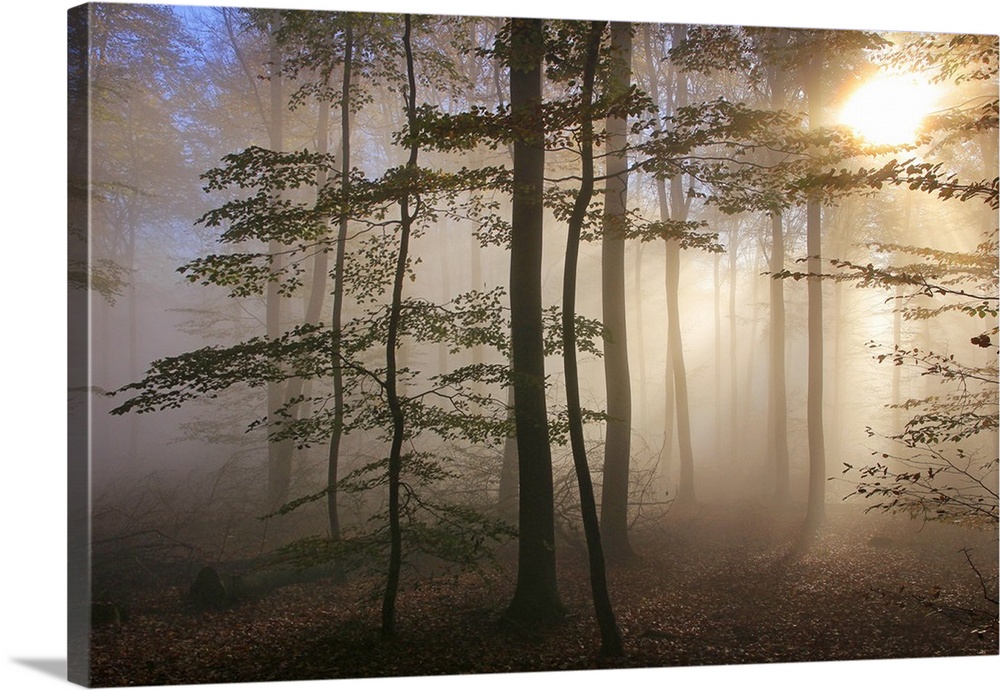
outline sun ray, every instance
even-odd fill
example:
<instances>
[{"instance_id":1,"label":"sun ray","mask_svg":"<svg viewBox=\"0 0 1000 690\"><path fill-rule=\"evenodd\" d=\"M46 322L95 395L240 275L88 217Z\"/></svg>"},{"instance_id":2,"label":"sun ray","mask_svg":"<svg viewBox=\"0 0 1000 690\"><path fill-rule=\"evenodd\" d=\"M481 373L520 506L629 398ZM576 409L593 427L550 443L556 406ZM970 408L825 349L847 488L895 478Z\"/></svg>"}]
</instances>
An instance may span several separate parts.
<instances>
[{"instance_id":1,"label":"sun ray","mask_svg":"<svg viewBox=\"0 0 1000 690\"><path fill-rule=\"evenodd\" d=\"M915 141L925 118L932 112L936 95L932 85L912 75L900 74L880 74L863 83L848 99L840 111L839 121L854 130L858 135L875 144L899 145Z\"/></svg>"}]
</instances>

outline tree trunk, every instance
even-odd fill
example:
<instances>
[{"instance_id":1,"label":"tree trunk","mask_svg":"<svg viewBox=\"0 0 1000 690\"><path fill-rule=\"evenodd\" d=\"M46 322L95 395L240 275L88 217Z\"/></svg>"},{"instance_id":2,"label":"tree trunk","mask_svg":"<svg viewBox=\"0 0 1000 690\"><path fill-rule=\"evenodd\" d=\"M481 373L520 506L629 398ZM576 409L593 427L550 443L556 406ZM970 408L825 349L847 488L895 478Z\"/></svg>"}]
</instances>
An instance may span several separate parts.
<instances>
[{"instance_id":1,"label":"tree trunk","mask_svg":"<svg viewBox=\"0 0 1000 690\"><path fill-rule=\"evenodd\" d=\"M331 541L336 545L341 539L338 504L339 451L342 437L345 406L344 396L343 373L339 365L342 353L341 336L344 288L343 274L348 227L348 218L346 214L339 219L335 258L333 302L331 318L333 375L334 409L333 426L328 448L327 507ZM341 190L344 198L348 199L350 194L351 144L351 85L353 62L353 26L349 19L345 31L345 46L341 103ZM342 559L334 558L334 577L341 581L345 576Z\"/></svg>"},{"instance_id":2,"label":"tree trunk","mask_svg":"<svg viewBox=\"0 0 1000 690\"><path fill-rule=\"evenodd\" d=\"M663 447L658 469L663 479L664 488L669 487L673 453L675 417L674 373L668 323L665 350L665 361L664 384ZM655 180L661 221L669 219L670 214L665 182L660 177ZM650 96L654 103L659 105L660 101L657 72L652 58L648 57L646 62L649 72ZM643 34L645 52L647 56L653 56L649 25L645 25Z\"/></svg>"},{"instance_id":3,"label":"tree trunk","mask_svg":"<svg viewBox=\"0 0 1000 690\"><path fill-rule=\"evenodd\" d=\"M395 637L395 607L402 562L402 543L400 505L402 462L402 447L405 435L405 420L401 399L397 390L397 369L396 352L402 305L402 290L406 272L410 234L414 217L410 210L410 192L405 190L400 200L400 235L386 340L386 369L385 390L392 421L392 437L388 462L388 500L390 543L390 555L387 580L382 604L381 621L381 635L384 640ZM404 18L403 42L405 51L408 85L406 104L409 132L417 133L416 106L416 84L411 37L411 17L408 13ZM407 169L414 170L417 164L418 146L415 138L410 147Z\"/></svg>"},{"instance_id":4,"label":"tree trunk","mask_svg":"<svg viewBox=\"0 0 1000 690\"><path fill-rule=\"evenodd\" d=\"M738 274L738 257L739 241L738 222L734 220L731 226L729 248L729 294L728 299L729 321L729 379L730 385L729 406L730 410L729 421L729 446L727 462L735 463L737 451L740 447L738 440L739 401L738 382L738 330L736 301Z\"/></svg>"},{"instance_id":5,"label":"tree trunk","mask_svg":"<svg viewBox=\"0 0 1000 690\"><path fill-rule=\"evenodd\" d=\"M775 477L775 496L779 503L787 503L789 499L789 454L787 438L787 398L785 364L785 317L783 280L772 277L784 269L784 243L781 213L776 211L771 216L771 241L770 320L769 408L771 415L769 426L770 434L770 447L774 457Z\"/></svg>"},{"instance_id":6,"label":"tree trunk","mask_svg":"<svg viewBox=\"0 0 1000 690\"><path fill-rule=\"evenodd\" d=\"M319 323L325 298L328 269L328 257L326 251L317 251L313 259L312 276L304 311L303 324L314 325ZM305 393L308 393L306 380L300 377L294 377L287 382L284 399L288 407L288 412L293 419L301 416L304 412L302 403L293 402ZM316 129L317 154L328 154L329 118L329 104L320 100ZM319 169L316 174L317 197L327 181L326 169Z\"/></svg>"},{"instance_id":7,"label":"tree trunk","mask_svg":"<svg viewBox=\"0 0 1000 690\"><path fill-rule=\"evenodd\" d=\"M633 416L634 426L641 430L644 434L648 431L649 421L649 415L647 395L648 388L646 379L647 375L645 334L643 323L643 301L642 280L643 242L635 242L634 284L633 292L634 306L635 340L634 351L636 355L637 381L637 392L635 396Z\"/></svg>"},{"instance_id":8,"label":"tree trunk","mask_svg":"<svg viewBox=\"0 0 1000 690\"><path fill-rule=\"evenodd\" d=\"M582 517L587 545L591 586L596 616L601 634L601 654L608 656L619 656L623 653L622 640L608 594L601 528L598 518L594 493L586 453L579 389L579 378L576 358L575 305L577 270L581 230L594 189L592 103L595 71L604 22L592 22L588 40L581 96L583 110L581 130L582 160L581 184L569 222L563 284L562 332L568 420L574 467L579 487ZM612 43L614 47L616 26L612 24Z\"/></svg>"},{"instance_id":9,"label":"tree trunk","mask_svg":"<svg viewBox=\"0 0 1000 690\"><path fill-rule=\"evenodd\" d=\"M815 195L807 201L807 284L808 306L808 377L807 414L809 459L809 483L806 528L817 529L825 519L825 495L826 469L823 418L823 325L821 241L821 203ZM818 128L821 107L820 102L820 73L822 62L822 52L815 58L806 81L806 96L808 104L810 129Z\"/></svg>"},{"instance_id":10,"label":"tree trunk","mask_svg":"<svg viewBox=\"0 0 1000 690\"><path fill-rule=\"evenodd\" d=\"M784 280L774 277L785 269L785 256L783 226L783 217L780 209L774 209L770 215L771 236L770 279L769 283L770 321L768 407L769 450L773 459L775 473L774 484L776 502L786 506L790 498L789 458L787 420L786 344ZM771 88L771 104L773 109L779 110L785 107L785 71L783 67L772 67L769 71L769 81ZM788 31L780 28L774 36L774 42L778 49L788 44Z\"/></svg>"},{"instance_id":11,"label":"tree trunk","mask_svg":"<svg viewBox=\"0 0 1000 690\"><path fill-rule=\"evenodd\" d=\"M605 334L603 339L608 421L606 435L601 510L601 532L609 558L613 561L627 560L633 556L627 533L631 426L631 393L627 343L625 293L625 217L627 202L627 123L625 117L608 117L607 122L607 176L602 238L602 308ZM613 99L628 92L630 78L631 42L631 25L627 22L611 22L611 61L608 90Z\"/></svg>"},{"instance_id":12,"label":"tree trunk","mask_svg":"<svg viewBox=\"0 0 1000 690\"><path fill-rule=\"evenodd\" d=\"M689 506L695 503L694 466L686 372L680 323L679 300L680 245L677 239L668 239L665 244L666 267L665 272L665 287L668 323L668 348L673 376L680 468L675 504L679 506ZM685 198L682 176L676 175L670 179L670 203L669 214L664 215L666 194L658 194L661 201L661 218L682 222L687 219L690 206L690 198ZM686 104L687 92L682 75L677 75L671 111ZM678 45L686 33L686 25L675 25L673 29L673 45ZM659 185L665 184L660 180Z\"/></svg>"},{"instance_id":13,"label":"tree trunk","mask_svg":"<svg viewBox=\"0 0 1000 690\"><path fill-rule=\"evenodd\" d=\"M558 618L565 612L556 587L552 464L546 411L541 299L541 272L543 217L542 195L544 176L544 124L540 116L542 97L542 59L544 50L541 20L511 19L511 106L516 117L524 118L522 134L514 143L510 294L515 421L517 431L519 494L519 553L517 583L507 614L512 619L523 622L542 622Z\"/></svg>"},{"instance_id":14,"label":"tree trunk","mask_svg":"<svg viewBox=\"0 0 1000 690\"><path fill-rule=\"evenodd\" d=\"M679 445L680 470L676 501L677 506L689 506L695 503L694 467L686 375L679 315L679 298L680 247L676 240L668 240L666 244L666 285L668 320L668 345L671 355L670 365L673 374L676 403L678 441Z\"/></svg>"},{"instance_id":15,"label":"tree trunk","mask_svg":"<svg viewBox=\"0 0 1000 690\"><path fill-rule=\"evenodd\" d=\"M506 438L504 443L498 495L498 514L500 518L517 526L518 514L517 510L519 493L518 488L518 457L516 432L512 431ZM507 396L508 420L513 421L514 399L514 389L512 385L508 390Z\"/></svg>"},{"instance_id":16,"label":"tree trunk","mask_svg":"<svg viewBox=\"0 0 1000 690\"><path fill-rule=\"evenodd\" d=\"M283 150L283 114L284 106L280 73L282 61L281 50L275 35L280 27L280 12L273 11L270 29L270 121L268 125L270 150L279 151ZM292 440L268 441L268 505L273 509L287 502L291 482L292 462ZM267 284L266 297L266 337L272 340L281 335L282 303L278 281L272 280ZM285 401L284 386L281 382L268 382L267 387L267 401L269 421L267 427L269 436L280 429L273 419ZM282 267L281 244L273 240L269 242L269 269L273 275L279 273Z\"/></svg>"},{"instance_id":17,"label":"tree trunk","mask_svg":"<svg viewBox=\"0 0 1000 690\"><path fill-rule=\"evenodd\" d=\"M714 448L716 463L720 460L723 453L722 446L723 413L722 382L722 334L721 279L720 275L721 253L715 253L713 258L714 312L714 384L715 392L714 397L715 403L714 419L715 425Z\"/></svg>"}]
</instances>

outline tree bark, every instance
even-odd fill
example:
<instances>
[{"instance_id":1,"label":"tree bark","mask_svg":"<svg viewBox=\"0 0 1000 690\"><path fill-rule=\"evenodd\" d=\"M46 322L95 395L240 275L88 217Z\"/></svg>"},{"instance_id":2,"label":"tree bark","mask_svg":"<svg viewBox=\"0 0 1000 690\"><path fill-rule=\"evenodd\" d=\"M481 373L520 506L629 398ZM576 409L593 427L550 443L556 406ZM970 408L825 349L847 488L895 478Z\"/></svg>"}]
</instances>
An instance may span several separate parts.
<instances>
[{"instance_id":1,"label":"tree bark","mask_svg":"<svg viewBox=\"0 0 1000 690\"><path fill-rule=\"evenodd\" d=\"M625 216L627 204L627 126L626 117L607 117L607 176L602 238L602 309L605 334L603 339L608 421L606 435L601 510L601 531L608 556L612 561L624 561L633 556L627 533L631 426L631 391L627 344L625 293ZM612 98L619 98L628 91L630 79L631 45L631 25L627 22L611 22L611 62L608 89Z\"/></svg>"},{"instance_id":2,"label":"tree bark","mask_svg":"<svg viewBox=\"0 0 1000 690\"><path fill-rule=\"evenodd\" d=\"M635 335L633 348L636 355L637 381L637 391L634 397L633 424L645 433L649 427L648 391L645 334L643 322L644 318L642 282L643 254L643 243L636 241L635 246L633 305L635 320Z\"/></svg>"},{"instance_id":3,"label":"tree bark","mask_svg":"<svg viewBox=\"0 0 1000 690\"><path fill-rule=\"evenodd\" d=\"M400 504L402 461L402 447L405 436L405 419L400 396L397 389L397 369L396 352L401 315L403 283L405 279L410 235L414 217L410 210L410 192L405 190L400 200L400 235L386 340L386 371L385 390L392 421L392 437L388 462L388 500L390 543L390 558L381 614L381 637L388 640L395 636L395 607L402 562L402 542ZM403 42L405 51L408 86L406 97L406 106L409 131L415 134L417 130L416 109L416 84L411 37L411 17L408 13L404 18ZM415 171L419 149L415 138L411 145L406 166L409 171Z\"/></svg>"},{"instance_id":4,"label":"tree bark","mask_svg":"<svg viewBox=\"0 0 1000 690\"><path fill-rule=\"evenodd\" d=\"M546 409L541 300L541 272L543 217L542 195L544 176L544 124L541 118L543 38L541 20L511 19L511 105L515 116L523 119L520 137L514 143L510 294L513 380L518 453L519 503L519 550L517 585L506 615L520 622L542 622L560 618L564 611L556 586L552 465Z\"/></svg>"},{"instance_id":5,"label":"tree bark","mask_svg":"<svg viewBox=\"0 0 1000 690\"><path fill-rule=\"evenodd\" d=\"M785 363L785 318L783 280L772 277L784 269L785 262L782 214L777 211L771 214L771 254L770 271L772 275L770 282L770 355L769 408L771 415L769 426L770 432L770 447L774 457L775 479L775 498L780 503L787 503L790 497L789 482L789 454L787 438L787 397Z\"/></svg>"},{"instance_id":6,"label":"tree bark","mask_svg":"<svg viewBox=\"0 0 1000 690\"><path fill-rule=\"evenodd\" d=\"M333 425L328 447L327 508L331 540L336 546L341 539L338 503L339 450L342 437L345 408L343 374L339 364L342 354L341 334L344 293L344 266L349 217L345 214L339 220L335 257L333 301L331 319L333 375L334 409ZM344 200L350 197L351 144L351 86L354 46L353 27L349 19L345 32L345 46L341 100L341 189ZM345 576L342 559L334 558L334 577L341 581Z\"/></svg>"},{"instance_id":7,"label":"tree bark","mask_svg":"<svg viewBox=\"0 0 1000 690\"><path fill-rule=\"evenodd\" d=\"M569 221L563 284L562 338L569 428L574 467L579 487L582 517L587 545L591 586L596 616L601 634L601 654L608 656L620 656L623 651L622 641L608 593L601 526L598 521L595 496L586 453L579 389L575 326L575 300L580 237L585 215L593 194L594 184L592 104L595 74L599 48L605 22L592 22L589 33L581 94L582 98L581 152L582 166L581 183ZM611 46L615 45L615 27L613 23Z\"/></svg>"},{"instance_id":8,"label":"tree bark","mask_svg":"<svg viewBox=\"0 0 1000 690\"><path fill-rule=\"evenodd\" d=\"M693 505L695 501L694 466L686 372L680 323L679 301L680 245L677 239L668 239L665 244L665 289L667 306L669 363L673 376L680 468L675 504L682 507ZM687 219L691 200L685 198L682 176L678 174L670 178L670 206L668 215L663 215L667 210L661 201L661 217L683 222ZM674 92L673 110L686 104L687 94L686 85L682 84L683 77L677 75ZM686 33L686 25L675 25L673 29L673 45L678 45ZM662 201L666 198L664 194L659 194Z\"/></svg>"},{"instance_id":9,"label":"tree bark","mask_svg":"<svg viewBox=\"0 0 1000 690\"><path fill-rule=\"evenodd\" d=\"M738 276L738 260L739 241L738 222L734 221L731 225L729 247L729 286L728 305L729 327L729 412L729 445L727 461L734 464L739 446L738 438L739 402L738 379L738 330L736 300Z\"/></svg>"},{"instance_id":10,"label":"tree bark","mask_svg":"<svg viewBox=\"0 0 1000 690\"><path fill-rule=\"evenodd\" d=\"M268 124L269 143L272 151L283 150L283 116L284 106L280 73L282 61L281 49L277 41L276 34L280 27L280 12L273 11L270 28L270 120ZM290 488L292 468L292 440L268 441L268 505L273 509L287 502ZM266 337L272 340L281 336L282 298L279 292L279 282L271 279L266 287ZM276 411L281 408L285 400L285 387L282 383L272 381L267 384L267 409L269 420L267 427L269 436L280 429L274 419ZM282 245L273 239L269 244L269 269L273 275L279 273L282 267Z\"/></svg>"},{"instance_id":11,"label":"tree bark","mask_svg":"<svg viewBox=\"0 0 1000 690\"><path fill-rule=\"evenodd\" d=\"M504 443L498 494L498 514L501 519L516 525L518 520L518 457L516 432L511 430ZM512 386L508 388L507 397L508 420L513 422L514 396L514 390Z\"/></svg>"},{"instance_id":12,"label":"tree bark","mask_svg":"<svg viewBox=\"0 0 1000 690\"><path fill-rule=\"evenodd\" d=\"M679 446L680 469L677 493L675 499L677 506L688 506L696 503L694 477L693 447L690 426L690 418L686 374L679 315L679 296L680 250L679 243L675 240L668 240L666 244L666 285L668 320L668 346L671 355L670 364L673 373L677 420L677 434Z\"/></svg>"},{"instance_id":13,"label":"tree bark","mask_svg":"<svg viewBox=\"0 0 1000 690\"><path fill-rule=\"evenodd\" d=\"M823 415L823 325L821 240L822 212L820 200L814 195L807 200L807 245L808 347L808 374L807 415L809 458L809 477L806 528L817 529L825 520L825 495L826 469ZM810 129L818 128L821 109L820 75L822 64L822 50L815 55L806 80L806 96L808 103Z\"/></svg>"},{"instance_id":14,"label":"tree bark","mask_svg":"<svg viewBox=\"0 0 1000 690\"><path fill-rule=\"evenodd\" d=\"M664 381L663 447L658 466L665 487L669 487L673 454L675 419L675 400L674 377L671 343L669 333L669 308L666 321L668 321L664 364L665 364ZM654 64L649 25L645 25L643 34L645 51L647 56L647 64L650 87L650 96L654 103L659 105L660 101L658 74ZM665 181L657 176L655 183L661 220L669 220L670 213Z\"/></svg>"},{"instance_id":15,"label":"tree bark","mask_svg":"<svg viewBox=\"0 0 1000 690\"><path fill-rule=\"evenodd\" d=\"M784 291L784 280L776 277L785 267L783 216L780 209L774 209L770 215L771 243L769 294L770 309L769 376L769 418L768 422L769 436L768 447L773 458L775 475L774 481L775 499L779 504L788 504L790 497L789 458L787 420L786 336ZM772 108L777 110L785 107L785 69L780 66L772 66L769 72ZM779 48L788 44L788 31L780 28L774 35L774 43Z\"/></svg>"}]
</instances>

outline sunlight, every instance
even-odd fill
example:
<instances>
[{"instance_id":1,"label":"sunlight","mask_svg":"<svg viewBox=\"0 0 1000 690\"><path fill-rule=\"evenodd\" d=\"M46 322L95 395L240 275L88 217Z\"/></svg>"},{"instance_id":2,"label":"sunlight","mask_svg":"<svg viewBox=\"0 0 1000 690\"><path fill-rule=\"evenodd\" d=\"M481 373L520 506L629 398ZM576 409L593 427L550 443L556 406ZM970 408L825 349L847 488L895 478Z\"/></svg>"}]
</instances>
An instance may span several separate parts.
<instances>
[{"instance_id":1,"label":"sunlight","mask_svg":"<svg viewBox=\"0 0 1000 690\"><path fill-rule=\"evenodd\" d=\"M915 140L925 117L931 112L935 96L932 85L913 76L900 74L879 74L862 84L849 98L841 110L839 120L871 143L893 145L904 144Z\"/></svg>"}]
</instances>

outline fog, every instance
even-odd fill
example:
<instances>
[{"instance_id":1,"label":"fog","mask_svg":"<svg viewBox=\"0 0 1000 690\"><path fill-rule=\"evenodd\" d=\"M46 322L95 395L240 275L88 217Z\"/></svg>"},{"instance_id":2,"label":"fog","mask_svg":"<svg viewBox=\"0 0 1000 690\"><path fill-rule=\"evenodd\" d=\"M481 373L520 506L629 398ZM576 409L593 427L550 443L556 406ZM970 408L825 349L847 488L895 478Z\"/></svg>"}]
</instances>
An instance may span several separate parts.
<instances>
[{"instance_id":1,"label":"fog","mask_svg":"<svg viewBox=\"0 0 1000 690\"><path fill-rule=\"evenodd\" d=\"M950 606L990 613L967 624L995 647L997 478L996 37L980 37L986 68L970 75L968 44L922 42L919 34L838 32L742 33L746 62L712 63L713 35L693 27L633 24L628 82L648 101L629 106L622 274L625 333L606 331L603 236L617 234L604 191L614 159L610 33L603 36L593 104L595 193L584 213L575 294L578 382L567 376L560 323L572 212L584 174L580 99L587 97L581 22L549 46L541 102L555 104L546 121L545 195L539 275L511 266L516 196L517 121L508 118L514 85L502 49L508 19L417 18L408 44L400 16L334 14L309 17L215 8L94 5L89 16L89 347L91 600L142 611L150 591L184 609L199 570L209 565L262 598L281 587L259 574L279 570L292 582L381 592L397 550L393 532L402 529L403 588L400 597L445 573L481 570L503 600L525 576L525 507L518 516L516 447L531 464L511 389L519 385L517 333L511 351L512 294L520 281L540 284L554 541L545 543L562 571L576 573L593 547L570 441L575 387L583 409L582 437L599 516L605 520L606 448L616 419L608 400L622 384L605 376L609 344L625 344L628 372L626 537L601 524L610 582L637 562L684 557L691 545L778 539L833 560L847 537L913 551L875 587L890 588L921 558L957 577ZM933 87L933 99L916 140L887 144L837 121L858 86L901 64ZM831 649L816 656L750 653L750 661L985 653L971 646ZM671 359L668 301L671 247L680 247L676 294L682 365ZM661 657L643 647L643 664L730 663L741 656ZM347 41L352 42L349 123L342 125ZM403 523L392 522L394 482L402 488ZM415 183L391 176L418 167L435 173ZM826 62L807 60L810 40L829 47ZM780 225L781 275L774 275L774 218ZM353 191L342 191L346 132ZM783 402L778 404L775 349L780 340ZM616 607L639 586L621 578ZM415 109L407 111L408 75L416 85ZM807 262L813 240L821 244L821 263ZM271 151L303 153L300 160L268 158ZM762 114L744 122L733 103ZM968 563L959 548L977 548Z\"/></svg>"}]
</instances>

